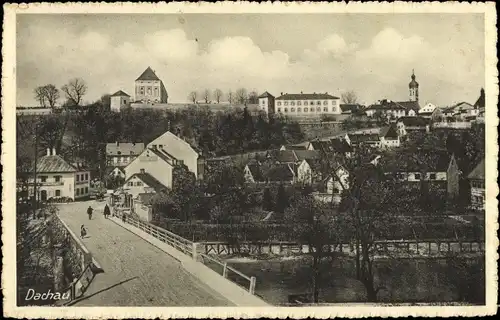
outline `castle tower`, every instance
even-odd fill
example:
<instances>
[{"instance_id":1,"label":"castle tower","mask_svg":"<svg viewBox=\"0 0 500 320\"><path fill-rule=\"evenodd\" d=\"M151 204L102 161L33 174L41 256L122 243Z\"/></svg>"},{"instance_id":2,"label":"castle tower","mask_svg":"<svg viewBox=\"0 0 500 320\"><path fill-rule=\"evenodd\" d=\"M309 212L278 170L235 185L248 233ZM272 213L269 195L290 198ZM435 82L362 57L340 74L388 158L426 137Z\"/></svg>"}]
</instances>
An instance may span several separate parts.
<instances>
[{"instance_id":1,"label":"castle tower","mask_svg":"<svg viewBox=\"0 0 500 320\"><path fill-rule=\"evenodd\" d=\"M415 78L414 70L412 70L411 81L409 84L409 100L412 101L418 101L419 99L419 86L418 82L416 82Z\"/></svg>"}]
</instances>

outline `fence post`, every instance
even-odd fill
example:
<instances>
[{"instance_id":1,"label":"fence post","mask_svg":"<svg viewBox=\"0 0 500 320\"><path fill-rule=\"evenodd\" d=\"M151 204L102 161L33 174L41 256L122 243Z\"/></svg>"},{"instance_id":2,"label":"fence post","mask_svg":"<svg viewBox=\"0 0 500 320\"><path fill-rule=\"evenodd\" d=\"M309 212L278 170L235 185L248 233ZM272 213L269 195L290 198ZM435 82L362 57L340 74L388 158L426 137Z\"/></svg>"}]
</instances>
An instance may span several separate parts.
<instances>
[{"instance_id":1,"label":"fence post","mask_svg":"<svg viewBox=\"0 0 500 320\"><path fill-rule=\"evenodd\" d=\"M197 244L198 243L194 242L192 244L192 256L194 261L197 261Z\"/></svg>"},{"instance_id":2,"label":"fence post","mask_svg":"<svg viewBox=\"0 0 500 320\"><path fill-rule=\"evenodd\" d=\"M226 278L227 278L227 262L225 262L223 266L223 277Z\"/></svg>"},{"instance_id":3,"label":"fence post","mask_svg":"<svg viewBox=\"0 0 500 320\"><path fill-rule=\"evenodd\" d=\"M250 286L249 293L253 295L255 291L255 288L256 280L255 276L252 276L250 279Z\"/></svg>"}]
</instances>

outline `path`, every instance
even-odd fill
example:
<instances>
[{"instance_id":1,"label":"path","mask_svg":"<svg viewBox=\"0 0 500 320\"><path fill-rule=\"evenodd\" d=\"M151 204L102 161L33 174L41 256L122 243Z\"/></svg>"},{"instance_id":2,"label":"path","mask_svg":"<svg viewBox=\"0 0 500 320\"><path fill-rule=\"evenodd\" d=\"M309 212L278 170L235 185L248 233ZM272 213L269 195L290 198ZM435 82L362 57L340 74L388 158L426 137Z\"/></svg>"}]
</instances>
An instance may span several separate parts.
<instances>
[{"instance_id":1,"label":"path","mask_svg":"<svg viewBox=\"0 0 500 320\"><path fill-rule=\"evenodd\" d=\"M101 266L105 272L97 275L83 297L76 302L74 306L229 306L230 302L186 272L177 260L123 228L111 221L104 219L102 214L105 202L89 201L58 205L59 215L74 232L79 235L80 226L84 224L87 228L88 236L82 241ZM90 204L95 209L93 217L89 222L86 210Z\"/></svg>"}]
</instances>

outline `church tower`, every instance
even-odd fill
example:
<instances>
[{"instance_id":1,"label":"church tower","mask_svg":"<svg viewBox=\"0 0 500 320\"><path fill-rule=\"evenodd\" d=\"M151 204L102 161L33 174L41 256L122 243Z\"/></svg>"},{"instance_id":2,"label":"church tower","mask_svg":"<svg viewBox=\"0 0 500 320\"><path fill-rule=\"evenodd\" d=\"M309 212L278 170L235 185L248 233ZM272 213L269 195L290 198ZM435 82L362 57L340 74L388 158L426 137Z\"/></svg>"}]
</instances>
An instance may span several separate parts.
<instances>
[{"instance_id":1,"label":"church tower","mask_svg":"<svg viewBox=\"0 0 500 320\"><path fill-rule=\"evenodd\" d=\"M409 100L412 101L417 101L418 103L419 97L419 86L418 82L416 82L415 78L414 70L412 70L411 81L409 84Z\"/></svg>"}]
</instances>

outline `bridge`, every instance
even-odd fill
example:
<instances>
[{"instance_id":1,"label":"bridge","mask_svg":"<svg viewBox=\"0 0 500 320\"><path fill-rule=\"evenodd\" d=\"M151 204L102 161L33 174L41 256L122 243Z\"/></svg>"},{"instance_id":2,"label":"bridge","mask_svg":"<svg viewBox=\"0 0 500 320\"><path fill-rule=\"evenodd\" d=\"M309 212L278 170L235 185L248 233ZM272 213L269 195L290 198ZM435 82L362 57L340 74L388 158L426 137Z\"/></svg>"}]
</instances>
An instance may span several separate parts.
<instances>
[{"instance_id":1,"label":"bridge","mask_svg":"<svg viewBox=\"0 0 500 320\"><path fill-rule=\"evenodd\" d=\"M103 215L104 202L87 201L58 205L58 216L74 234L80 235L80 226L84 224L89 234L81 240L92 256L99 264L103 272L96 274L83 295L70 303L77 306L266 306L265 302L253 295L256 280L249 277L250 289L248 290L226 279L229 268L223 264L223 275L219 275L202 263L196 260L200 258L205 259L203 254L196 258L196 250L189 255L188 244L169 237L170 241L162 240L157 230L146 230L147 225L137 225L125 224L117 218L105 219ZM95 210L91 221L88 218L86 211L89 205Z\"/></svg>"}]
</instances>

